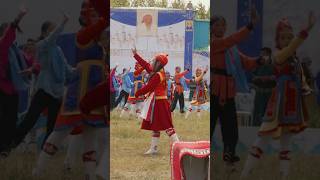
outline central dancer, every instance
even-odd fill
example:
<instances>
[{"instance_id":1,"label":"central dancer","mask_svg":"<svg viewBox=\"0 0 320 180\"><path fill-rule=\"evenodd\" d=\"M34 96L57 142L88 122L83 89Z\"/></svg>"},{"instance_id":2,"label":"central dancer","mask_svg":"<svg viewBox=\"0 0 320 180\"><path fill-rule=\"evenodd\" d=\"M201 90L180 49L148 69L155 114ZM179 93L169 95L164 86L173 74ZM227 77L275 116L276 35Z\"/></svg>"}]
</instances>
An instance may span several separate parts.
<instances>
[{"instance_id":1,"label":"central dancer","mask_svg":"<svg viewBox=\"0 0 320 180\"><path fill-rule=\"evenodd\" d=\"M170 105L167 98L167 85L165 72L164 67L168 62L168 54L159 54L155 56L152 62L152 65L145 61L142 57L138 55L136 49L132 49L134 57L141 66L149 73L150 77L148 83L134 94L137 97L143 95L147 95L143 109L141 115L143 119L141 129L153 131L152 136L151 146L149 150L145 154L147 155L152 154L156 154L158 151L158 147L160 136L160 131L165 131L170 138L171 142L175 142L179 140L172 123L172 119L170 109Z\"/></svg>"}]
</instances>

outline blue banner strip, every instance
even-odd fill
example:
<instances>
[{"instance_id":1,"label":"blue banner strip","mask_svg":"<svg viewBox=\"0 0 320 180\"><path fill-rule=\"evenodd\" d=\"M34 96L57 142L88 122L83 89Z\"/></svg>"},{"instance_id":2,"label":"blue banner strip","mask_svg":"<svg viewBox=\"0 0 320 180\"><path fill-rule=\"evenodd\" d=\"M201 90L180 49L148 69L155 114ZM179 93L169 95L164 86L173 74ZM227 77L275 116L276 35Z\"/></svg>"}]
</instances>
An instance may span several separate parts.
<instances>
[{"instance_id":1,"label":"blue banner strip","mask_svg":"<svg viewBox=\"0 0 320 180\"><path fill-rule=\"evenodd\" d=\"M193 22L194 16L194 14L192 10L187 10L186 13L186 20L185 37L185 46L184 63L184 69L189 69L190 71L186 76L186 78L191 79L192 77L192 64L193 40L193 34L194 30L193 26L194 20Z\"/></svg>"},{"instance_id":2,"label":"blue banner strip","mask_svg":"<svg viewBox=\"0 0 320 180\"><path fill-rule=\"evenodd\" d=\"M254 5L257 10L260 17L260 20L255 28L248 38L244 41L240 43L238 47L240 51L247 55L252 56L258 56L262 47L263 15L263 1L259 0L243 0L238 2L237 25L238 30L242 27L247 25L250 21L250 8Z\"/></svg>"}]
</instances>

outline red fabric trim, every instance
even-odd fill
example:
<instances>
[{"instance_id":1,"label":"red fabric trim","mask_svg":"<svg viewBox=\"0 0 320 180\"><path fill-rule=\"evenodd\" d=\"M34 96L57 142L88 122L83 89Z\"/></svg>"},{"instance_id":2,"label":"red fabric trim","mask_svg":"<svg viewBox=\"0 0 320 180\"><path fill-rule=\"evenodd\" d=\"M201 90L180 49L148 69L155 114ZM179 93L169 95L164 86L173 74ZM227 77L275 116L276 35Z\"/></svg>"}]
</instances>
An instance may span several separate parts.
<instances>
[{"instance_id":1,"label":"red fabric trim","mask_svg":"<svg viewBox=\"0 0 320 180\"><path fill-rule=\"evenodd\" d=\"M47 141L44 145L43 150L44 152L52 156L55 155L58 150L57 146L53 145L55 144L47 143Z\"/></svg>"},{"instance_id":2,"label":"red fabric trim","mask_svg":"<svg viewBox=\"0 0 320 180\"><path fill-rule=\"evenodd\" d=\"M210 142L208 141L198 141L196 142L176 142L172 144L170 152L171 172L171 180L180 180L185 179L185 174L182 168L183 167L182 162L183 157L187 155L198 158L206 158L210 156Z\"/></svg>"},{"instance_id":3,"label":"red fabric trim","mask_svg":"<svg viewBox=\"0 0 320 180\"><path fill-rule=\"evenodd\" d=\"M298 127L302 125L302 124L297 125L287 124L279 124L281 125L277 125L279 126L275 128L267 131L262 131L258 132L259 137L260 136L267 135L274 132L278 130L279 127L285 127L300 128L296 130L294 129L290 129L288 130L292 133L299 133L306 129L308 127L306 126Z\"/></svg>"},{"instance_id":4,"label":"red fabric trim","mask_svg":"<svg viewBox=\"0 0 320 180\"><path fill-rule=\"evenodd\" d=\"M308 32L305 30L303 30L299 32L299 37L302 37L300 38L306 39L308 36Z\"/></svg>"},{"instance_id":5,"label":"red fabric trim","mask_svg":"<svg viewBox=\"0 0 320 180\"><path fill-rule=\"evenodd\" d=\"M152 135L152 137L160 137L160 132L156 131L154 131Z\"/></svg>"},{"instance_id":6,"label":"red fabric trim","mask_svg":"<svg viewBox=\"0 0 320 180\"><path fill-rule=\"evenodd\" d=\"M263 150L259 147L255 146L252 146L252 149L258 152L260 155L263 154Z\"/></svg>"},{"instance_id":7,"label":"red fabric trim","mask_svg":"<svg viewBox=\"0 0 320 180\"><path fill-rule=\"evenodd\" d=\"M166 130L167 135L170 137L174 134L175 134L175 132L174 128L170 128Z\"/></svg>"},{"instance_id":8,"label":"red fabric trim","mask_svg":"<svg viewBox=\"0 0 320 180\"><path fill-rule=\"evenodd\" d=\"M280 154L283 155L287 155L292 151L287 150L285 151L281 151Z\"/></svg>"},{"instance_id":9,"label":"red fabric trim","mask_svg":"<svg viewBox=\"0 0 320 180\"><path fill-rule=\"evenodd\" d=\"M84 97L81 99L80 104L80 110L85 114L89 114L90 112L91 111L95 109L102 108L102 107L107 105L107 83L106 81L102 83L101 83L98 85L93 89L86 93Z\"/></svg>"},{"instance_id":10,"label":"red fabric trim","mask_svg":"<svg viewBox=\"0 0 320 180\"><path fill-rule=\"evenodd\" d=\"M284 151L280 151L279 154L279 159L282 160L291 160L289 156L290 151L288 150Z\"/></svg>"},{"instance_id":11,"label":"red fabric trim","mask_svg":"<svg viewBox=\"0 0 320 180\"><path fill-rule=\"evenodd\" d=\"M250 153L250 155L258 159L262 158L260 157L262 156L258 154Z\"/></svg>"},{"instance_id":12,"label":"red fabric trim","mask_svg":"<svg viewBox=\"0 0 320 180\"><path fill-rule=\"evenodd\" d=\"M96 151L89 151L85 153L84 153L82 157L84 163L85 162L96 162Z\"/></svg>"}]
</instances>

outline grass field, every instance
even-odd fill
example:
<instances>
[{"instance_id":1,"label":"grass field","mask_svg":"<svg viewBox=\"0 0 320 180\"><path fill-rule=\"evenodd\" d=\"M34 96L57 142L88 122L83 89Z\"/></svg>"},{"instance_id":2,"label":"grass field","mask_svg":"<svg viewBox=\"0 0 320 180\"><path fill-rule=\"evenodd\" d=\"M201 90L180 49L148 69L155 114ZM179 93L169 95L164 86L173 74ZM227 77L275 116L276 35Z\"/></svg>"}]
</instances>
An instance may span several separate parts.
<instances>
[{"instance_id":1,"label":"grass field","mask_svg":"<svg viewBox=\"0 0 320 180\"><path fill-rule=\"evenodd\" d=\"M320 169L319 171L320 163L320 156L311 156L295 154L292 157L290 171L291 172L288 180L320 180ZM280 180L279 171L279 163L278 159L276 155L271 155L264 158L260 162L254 170L250 177L242 180ZM213 180L239 180L240 178L241 171L247 157L246 155L241 155L241 162L237 166L237 172L233 173L227 173L228 171L222 162L221 155L218 155L215 161L214 161L212 170L213 172Z\"/></svg>"},{"instance_id":2,"label":"grass field","mask_svg":"<svg viewBox=\"0 0 320 180\"><path fill-rule=\"evenodd\" d=\"M157 156L146 156L142 154L149 148L151 136L149 131L140 130L140 123L137 119L119 118L119 112L114 111L111 115L111 158L110 162L111 172L111 180L170 180L169 139L165 133L161 133L161 138L159 146L160 152ZM34 153L29 154L13 151L7 159L0 159L0 180L33 180L31 173L37 157ZM209 112L203 112L202 117L197 119L196 113L192 115L191 119L185 120L183 115L176 113L173 119L176 130L182 141L209 140ZM303 155L299 154L293 154L291 164L291 174L288 180L320 180L320 156ZM59 152L51 162L46 173L44 178L37 180L83 180L83 169L81 160L69 175L64 175L63 170L64 152ZM279 180L278 169L279 165L277 155L267 156L259 163L252 175L248 180ZM248 156L245 154L241 154L241 162L237 165L238 172L231 174L227 172L221 159L221 154L218 154L213 164L212 171L214 178L210 180L238 180L245 160Z\"/></svg>"},{"instance_id":3,"label":"grass field","mask_svg":"<svg viewBox=\"0 0 320 180\"><path fill-rule=\"evenodd\" d=\"M159 147L160 153L155 156L146 156L142 154L150 147L151 132L149 131L140 130L140 123L138 120L125 118L121 119L119 117L119 112L113 111L111 117L111 172L111 180L170 180L170 156L169 154L170 150L169 139L165 133L161 134ZM201 119L197 118L196 114L191 114L191 119L185 120L183 116L178 113L175 114L173 121L176 131L181 141L186 141L209 140L209 112L203 112Z\"/></svg>"},{"instance_id":4,"label":"grass field","mask_svg":"<svg viewBox=\"0 0 320 180\"><path fill-rule=\"evenodd\" d=\"M36 161L36 154L32 153L23 153L15 151L16 152L12 152L8 158L0 160L0 179L3 180L68 180L80 180L84 179L83 167L81 162L77 163L79 165L74 168L70 174L63 174L63 165L65 154L63 153L58 153L56 157L51 162L43 178L33 178L31 174Z\"/></svg>"}]
</instances>

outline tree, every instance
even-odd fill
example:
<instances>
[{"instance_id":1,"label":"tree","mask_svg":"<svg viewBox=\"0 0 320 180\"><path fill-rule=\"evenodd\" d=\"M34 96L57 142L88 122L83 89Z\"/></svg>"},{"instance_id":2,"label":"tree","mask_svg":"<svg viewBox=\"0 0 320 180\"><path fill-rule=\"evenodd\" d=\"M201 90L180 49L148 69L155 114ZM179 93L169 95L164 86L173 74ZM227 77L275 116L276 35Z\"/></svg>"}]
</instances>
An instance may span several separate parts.
<instances>
[{"instance_id":1,"label":"tree","mask_svg":"<svg viewBox=\"0 0 320 180\"><path fill-rule=\"evenodd\" d=\"M130 4L129 0L111 0L111 5L110 3L111 7L126 7L130 6Z\"/></svg>"},{"instance_id":2,"label":"tree","mask_svg":"<svg viewBox=\"0 0 320 180\"><path fill-rule=\"evenodd\" d=\"M207 11L204 4L200 3L199 3L196 8L196 15L197 19L207 19Z\"/></svg>"},{"instance_id":3,"label":"tree","mask_svg":"<svg viewBox=\"0 0 320 180\"><path fill-rule=\"evenodd\" d=\"M145 7L146 5L146 0L132 0L131 6L134 7Z\"/></svg>"},{"instance_id":4,"label":"tree","mask_svg":"<svg viewBox=\"0 0 320 180\"><path fill-rule=\"evenodd\" d=\"M179 0L174 0L174 2L172 4L172 8L179 9L185 9L185 3L183 1Z\"/></svg>"},{"instance_id":5,"label":"tree","mask_svg":"<svg viewBox=\"0 0 320 180\"><path fill-rule=\"evenodd\" d=\"M156 7L156 1L154 0L146 0L146 6L149 7Z\"/></svg>"},{"instance_id":6,"label":"tree","mask_svg":"<svg viewBox=\"0 0 320 180\"><path fill-rule=\"evenodd\" d=\"M157 1L156 2L156 6L155 4L156 7L167 8L168 6L168 1L166 0L159 0Z\"/></svg>"},{"instance_id":7,"label":"tree","mask_svg":"<svg viewBox=\"0 0 320 180\"><path fill-rule=\"evenodd\" d=\"M211 15L210 7L209 6L207 13L207 19L210 19Z\"/></svg>"}]
</instances>

